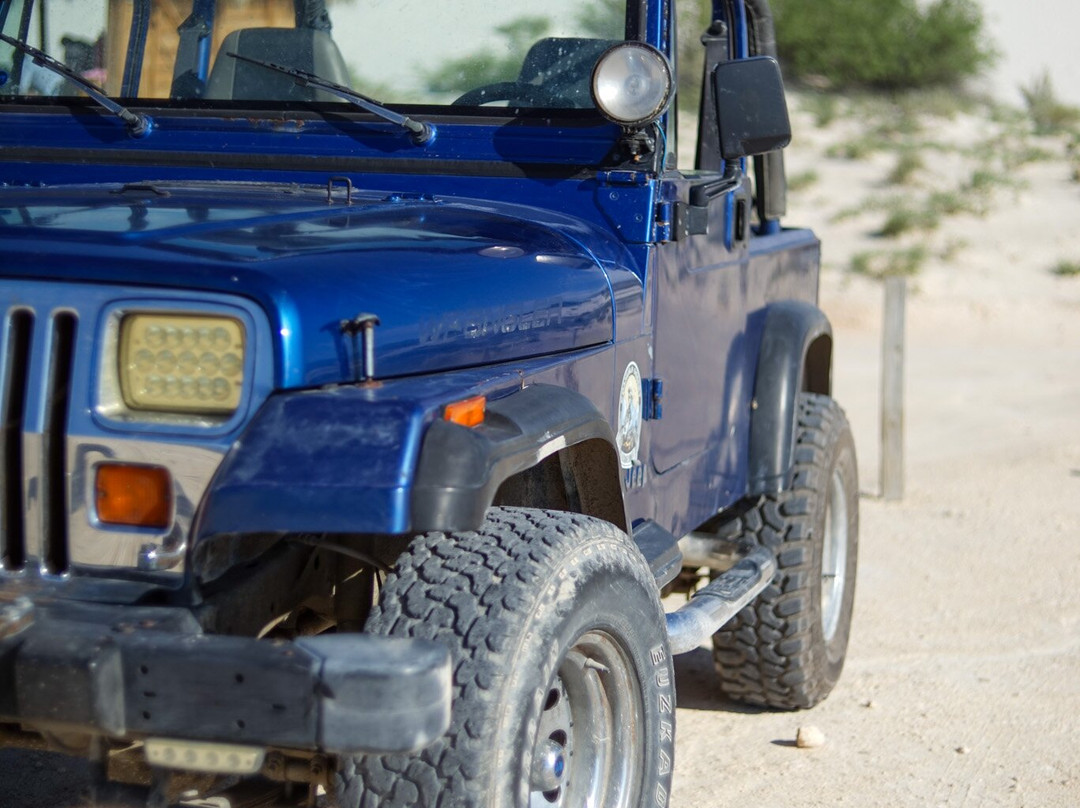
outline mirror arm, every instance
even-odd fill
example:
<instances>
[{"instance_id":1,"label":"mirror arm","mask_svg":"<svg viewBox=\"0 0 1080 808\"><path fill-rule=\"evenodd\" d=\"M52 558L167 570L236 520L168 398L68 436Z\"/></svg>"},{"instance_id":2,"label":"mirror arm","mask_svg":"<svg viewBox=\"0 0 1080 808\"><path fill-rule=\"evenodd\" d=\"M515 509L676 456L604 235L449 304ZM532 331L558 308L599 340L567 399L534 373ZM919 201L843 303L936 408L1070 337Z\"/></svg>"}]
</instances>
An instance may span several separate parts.
<instances>
[{"instance_id":1,"label":"mirror arm","mask_svg":"<svg viewBox=\"0 0 1080 808\"><path fill-rule=\"evenodd\" d=\"M679 240L690 236L709 234L709 207L712 202L738 190L744 184L745 176L737 161L729 161L723 175L717 178L713 178L691 185L689 189L688 203L676 202L674 206L674 239Z\"/></svg>"},{"instance_id":2,"label":"mirror arm","mask_svg":"<svg viewBox=\"0 0 1080 808\"><path fill-rule=\"evenodd\" d=\"M724 173L720 178L708 180L691 186L689 193L689 202L692 207L707 207L713 199L717 198L738 188L742 183L744 174L736 161L729 161Z\"/></svg>"}]
</instances>

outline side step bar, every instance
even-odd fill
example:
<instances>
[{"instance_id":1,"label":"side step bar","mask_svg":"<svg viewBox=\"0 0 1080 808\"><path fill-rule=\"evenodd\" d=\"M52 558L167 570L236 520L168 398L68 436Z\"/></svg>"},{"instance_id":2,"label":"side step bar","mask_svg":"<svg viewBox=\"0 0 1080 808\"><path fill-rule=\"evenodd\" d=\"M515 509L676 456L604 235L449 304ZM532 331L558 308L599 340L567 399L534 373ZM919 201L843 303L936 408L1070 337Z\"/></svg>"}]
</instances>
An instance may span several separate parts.
<instances>
[{"instance_id":1,"label":"side step bar","mask_svg":"<svg viewBox=\"0 0 1080 808\"><path fill-rule=\"evenodd\" d=\"M751 602L771 581L776 571L775 554L770 550L760 546L753 549L732 567L695 594L692 599L677 611L666 615L670 653L676 655L688 652L696 648L736 615L740 610Z\"/></svg>"}]
</instances>

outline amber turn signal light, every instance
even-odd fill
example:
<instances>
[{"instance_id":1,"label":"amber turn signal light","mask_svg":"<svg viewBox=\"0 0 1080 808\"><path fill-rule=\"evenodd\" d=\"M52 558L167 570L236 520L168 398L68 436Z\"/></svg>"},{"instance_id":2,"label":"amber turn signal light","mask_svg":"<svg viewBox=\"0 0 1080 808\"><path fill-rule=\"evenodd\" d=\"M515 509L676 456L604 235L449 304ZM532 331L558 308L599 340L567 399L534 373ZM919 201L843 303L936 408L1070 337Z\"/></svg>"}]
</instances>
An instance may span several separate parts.
<instances>
[{"instance_id":1,"label":"amber turn signal light","mask_svg":"<svg viewBox=\"0 0 1080 808\"><path fill-rule=\"evenodd\" d=\"M447 405L444 411L444 419L451 422L467 427L474 427L484 422L486 407L486 396L477 396Z\"/></svg>"},{"instance_id":2,"label":"amber turn signal light","mask_svg":"<svg viewBox=\"0 0 1080 808\"><path fill-rule=\"evenodd\" d=\"M113 463L98 465L96 472L95 491L97 516L101 523L151 528L164 528L169 525L172 510L171 477L167 469L161 467Z\"/></svg>"}]
</instances>

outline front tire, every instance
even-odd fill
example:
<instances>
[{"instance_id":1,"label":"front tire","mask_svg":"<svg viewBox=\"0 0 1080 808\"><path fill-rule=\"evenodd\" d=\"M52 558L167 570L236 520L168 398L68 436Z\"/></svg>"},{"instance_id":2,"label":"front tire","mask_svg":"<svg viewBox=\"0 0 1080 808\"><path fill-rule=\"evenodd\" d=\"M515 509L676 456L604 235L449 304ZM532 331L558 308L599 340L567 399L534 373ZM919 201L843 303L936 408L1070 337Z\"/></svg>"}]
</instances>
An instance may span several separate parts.
<instances>
[{"instance_id":1,"label":"front tire","mask_svg":"<svg viewBox=\"0 0 1080 808\"><path fill-rule=\"evenodd\" d=\"M721 529L728 537L768 547L776 552L778 571L773 581L759 597L714 635L714 657L724 695L741 702L781 709L810 708L827 697L839 679L846 656L854 598L858 540L858 483L854 444L846 417L836 402L827 396L805 393L799 396L794 479L789 490L767 497Z\"/></svg>"},{"instance_id":2,"label":"front tire","mask_svg":"<svg viewBox=\"0 0 1080 808\"><path fill-rule=\"evenodd\" d=\"M625 534L606 522L573 514L513 508L494 508L479 531L450 535L435 533L419 536L399 560L366 627L374 633L435 639L449 646L454 664L452 720L448 733L417 755L368 756L342 761L337 775L336 802L350 808L447 805L504 808L595 805L599 808L638 808L667 805L673 757L674 677L656 585L643 557Z\"/></svg>"}]
</instances>

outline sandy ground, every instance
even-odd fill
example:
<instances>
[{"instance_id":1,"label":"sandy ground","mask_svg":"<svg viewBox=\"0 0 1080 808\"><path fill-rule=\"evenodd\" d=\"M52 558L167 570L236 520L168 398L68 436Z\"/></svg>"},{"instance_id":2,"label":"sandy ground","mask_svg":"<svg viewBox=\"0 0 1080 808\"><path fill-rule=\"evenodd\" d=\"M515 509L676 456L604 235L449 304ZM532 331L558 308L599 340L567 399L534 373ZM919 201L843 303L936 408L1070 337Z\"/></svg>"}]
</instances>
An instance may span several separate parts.
<instances>
[{"instance_id":1,"label":"sandy ground","mask_svg":"<svg viewBox=\"0 0 1080 808\"><path fill-rule=\"evenodd\" d=\"M902 502L886 503L879 498L880 283L844 272L853 252L881 246L868 233L881 223L870 214L837 224L832 216L875 193L892 160L882 157L862 162L829 159L823 153L843 121L821 132L809 132L789 156L793 174L814 167L822 180L792 197L789 221L813 225L823 239L825 263L821 300L836 329L835 394L849 415L861 457L861 538L855 614L845 674L829 699L811 712L772 713L747 710L715 699L710 654L703 649L679 659L675 806L789 806L1073 808L1080 805L1080 277L1058 278L1047 270L1065 257L1080 262L1080 189L1065 162L1051 159L1017 169L1022 188L997 193L989 215L952 217L935 232L916 236L934 246L959 240L966 245L946 261L934 256L911 282L907 311L906 408L906 492ZM964 142L983 124L962 118L932 123L937 138ZM828 742L814 751L794 748L796 731L805 724L821 728ZM948 169L943 158L929 162L929 173Z\"/></svg>"},{"instance_id":2,"label":"sandy ground","mask_svg":"<svg viewBox=\"0 0 1080 808\"><path fill-rule=\"evenodd\" d=\"M990 214L950 216L936 231L908 236L908 243L928 244L931 258L911 283L908 305L906 381L906 494L902 502L886 503L877 496L881 284L846 272L853 254L887 247L871 235L883 215L872 210L837 222L834 216L880 194L895 155L881 154L857 161L826 157L828 147L859 130L849 117L818 130L806 114L796 117L800 139L788 154L790 175L816 170L820 180L792 196L790 222L813 226L823 239L825 260L821 299L836 328L835 393L849 414L860 455L862 525L856 609L846 671L829 700L804 714L747 710L717 697L710 653L704 648L678 659L678 743L673 806L786 806L1074 808L1080 798L1080 278L1057 278L1048 270L1063 258L1080 262L1080 185L1072 179L1062 140L1038 141L1054 157L1015 169L1020 185L995 191ZM0 805L12 808L66 808L75 804L86 765L56 756L0 751ZM937 140L972 145L987 137L990 124L979 118L961 116L926 124ZM925 185L957 183L979 155L934 151L927 159ZM795 749L796 730L814 724L827 736L823 748Z\"/></svg>"}]
</instances>

